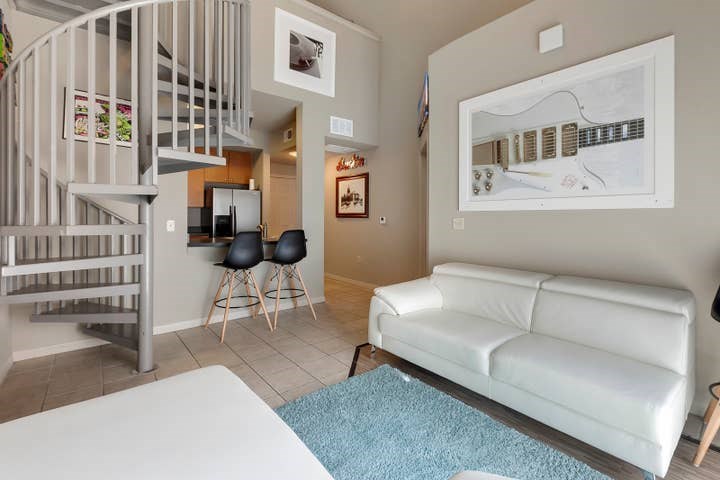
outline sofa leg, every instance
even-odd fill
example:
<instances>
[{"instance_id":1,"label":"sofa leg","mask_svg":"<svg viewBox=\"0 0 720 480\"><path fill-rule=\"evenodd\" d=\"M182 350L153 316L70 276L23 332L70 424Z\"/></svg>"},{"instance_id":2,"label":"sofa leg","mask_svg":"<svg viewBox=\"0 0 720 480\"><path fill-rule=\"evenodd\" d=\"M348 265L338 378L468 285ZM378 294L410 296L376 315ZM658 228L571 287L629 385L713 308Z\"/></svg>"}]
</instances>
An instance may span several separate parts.
<instances>
[{"instance_id":1,"label":"sofa leg","mask_svg":"<svg viewBox=\"0 0 720 480\"><path fill-rule=\"evenodd\" d=\"M643 476L644 480L655 480L656 478L655 474L647 471L643 470Z\"/></svg>"}]
</instances>

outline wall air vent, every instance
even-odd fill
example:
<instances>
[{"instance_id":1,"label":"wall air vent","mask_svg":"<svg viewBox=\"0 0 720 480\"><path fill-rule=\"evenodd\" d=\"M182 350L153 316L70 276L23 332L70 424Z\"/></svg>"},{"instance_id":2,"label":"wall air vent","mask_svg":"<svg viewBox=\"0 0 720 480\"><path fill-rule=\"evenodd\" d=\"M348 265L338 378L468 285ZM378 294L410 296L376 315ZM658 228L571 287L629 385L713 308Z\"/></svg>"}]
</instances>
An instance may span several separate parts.
<instances>
[{"instance_id":1,"label":"wall air vent","mask_svg":"<svg viewBox=\"0 0 720 480\"><path fill-rule=\"evenodd\" d=\"M353 120L332 116L330 118L330 133L336 135L348 137L353 137Z\"/></svg>"}]
</instances>

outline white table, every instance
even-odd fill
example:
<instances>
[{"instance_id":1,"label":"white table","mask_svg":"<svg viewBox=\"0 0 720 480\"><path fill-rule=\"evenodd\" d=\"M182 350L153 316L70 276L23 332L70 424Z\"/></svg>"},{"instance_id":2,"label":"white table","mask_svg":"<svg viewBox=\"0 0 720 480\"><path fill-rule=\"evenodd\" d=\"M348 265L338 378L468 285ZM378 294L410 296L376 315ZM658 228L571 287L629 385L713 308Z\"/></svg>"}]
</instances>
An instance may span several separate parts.
<instances>
[{"instance_id":1,"label":"white table","mask_svg":"<svg viewBox=\"0 0 720 480\"><path fill-rule=\"evenodd\" d=\"M0 425L0 477L6 479L139 480L244 480L332 480L331 476L288 426L234 374L225 368L216 366L194 371L110 395L23 418Z\"/></svg>"}]
</instances>

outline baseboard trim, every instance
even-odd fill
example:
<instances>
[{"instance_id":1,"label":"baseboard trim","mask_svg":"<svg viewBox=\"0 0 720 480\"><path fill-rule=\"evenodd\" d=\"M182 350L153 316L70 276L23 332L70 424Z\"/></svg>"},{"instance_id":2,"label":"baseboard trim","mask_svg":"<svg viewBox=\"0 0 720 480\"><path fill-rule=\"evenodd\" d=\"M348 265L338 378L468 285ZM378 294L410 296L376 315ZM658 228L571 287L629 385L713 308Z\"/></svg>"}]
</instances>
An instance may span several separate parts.
<instances>
[{"instance_id":1,"label":"baseboard trim","mask_svg":"<svg viewBox=\"0 0 720 480\"><path fill-rule=\"evenodd\" d=\"M24 350L17 351L13 352L11 359L7 365L0 366L0 379L4 378L3 368L9 370L13 362L50 355L68 352L101 345L108 344L106 341L94 338L89 338L71 342ZM163 334L200 326L204 324L206 317L195 319L187 320L169 324L154 326L153 331L153 335ZM229 319L245 318L251 315L250 311L241 309L232 310L229 315ZM294 308L294 304L290 300L281 302L280 311ZM211 323L223 322L223 313L219 313L211 318ZM312 298L313 304L321 303L325 303L325 296ZM303 299L298 299L298 307L307 305L307 302ZM267 306L269 312L274 312L274 303L270 302Z\"/></svg>"},{"instance_id":2,"label":"baseboard trim","mask_svg":"<svg viewBox=\"0 0 720 480\"><path fill-rule=\"evenodd\" d=\"M4 364L0 365L0 384L2 384L11 368L14 362L13 360L13 356L11 355L5 360Z\"/></svg>"},{"instance_id":3,"label":"baseboard trim","mask_svg":"<svg viewBox=\"0 0 720 480\"><path fill-rule=\"evenodd\" d=\"M199 318L168 324L155 326L153 330L154 335L164 334L196 327L205 324L206 317ZM251 312L246 309L236 309L229 312L228 320L234 320L251 316ZM223 322L224 314L222 311L214 316L212 316L210 324ZM290 301L282 301L280 305L280 311L286 310L294 308L294 304ZM311 300L313 304L321 303L325 303L325 296L320 297L315 297ZM298 307L306 306L307 302L303 299L298 299ZM269 313L274 311L274 303L270 302L272 304L266 304Z\"/></svg>"},{"instance_id":4,"label":"baseboard trim","mask_svg":"<svg viewBox=\"0 0 720 480\"><path fill-rule=\"evenodd\" d=\"M12 358L14 362L34 358L73 351L96 346L107 344L108 342L99 339L91 338L70 342L25 350L21 350L13 352Z\"/></svg>"},{"instance_id":5,"label":"baseboard trim","mask_svg":"<svg viewBox=\"0 0 720 480\"><path fill-rule=\"evenodd\" d=\"M325 277L338 281L355 285L370 289L374 289L380 286L375 284L374 284L353 279L334 274L329 273L325 273Z\"/></svg>"}]
</instances>

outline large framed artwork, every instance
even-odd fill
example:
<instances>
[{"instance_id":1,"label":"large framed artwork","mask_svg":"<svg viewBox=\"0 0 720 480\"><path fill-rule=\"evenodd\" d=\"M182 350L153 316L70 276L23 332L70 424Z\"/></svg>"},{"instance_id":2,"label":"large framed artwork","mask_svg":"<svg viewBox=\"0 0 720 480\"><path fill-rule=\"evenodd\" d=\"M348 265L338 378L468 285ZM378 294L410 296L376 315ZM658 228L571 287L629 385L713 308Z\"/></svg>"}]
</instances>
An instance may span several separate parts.
<instances>
[{"instance_id":1,"label":"large framed artwork","mask_svg":"<svg viewBox=\"0 0 720 480\"><path fill-rule=\"evenodd\" d=\"M674 204L674 37L671 36L459 102L459 207L461 211L649 208L671 208Z\"/></svg>"},{"instance_id":2,"label":"large framed artwork","mask_svg":"<svg viewBox=\"0 0 720 480\"><path fill-rule=\"evenodd\" d=\"M133 115L131 101L117 98L116 103L116 145L131 148ZM88 142L88 95L85 91L75 90L71 103L74 117L74 140ZM95 94L95 142L103 144L110 144L110 97ZM63 138L66 139L68 135L67 128L67 122L63 120ZM67 106L71 102L67 101L68 93L66 88L65 92L66 98L64 115L68 115Z\"/></svg>"},{"instance_id":3,"label":"large framed artwork","mask_svg":"<svg viewBox=\"0 0 720 480\"><path fill-rule=\"evenodd\" d=\"M336 177L336 217L341 218L368 218L369 214L369 173L359 174L359 175L340 177Z\"/></svg>"},{"instance_id":4,"label":"large framed artwork","mask_svg":"<svg viewBox=\"0 0 720 480\"><path fill-rule=\"evenodd\" d=\"M331 97L335 97L335 75L336 33L276 7L275 12L275 19L274 80L280 82Z\"/></svg>"}]
</instances>

